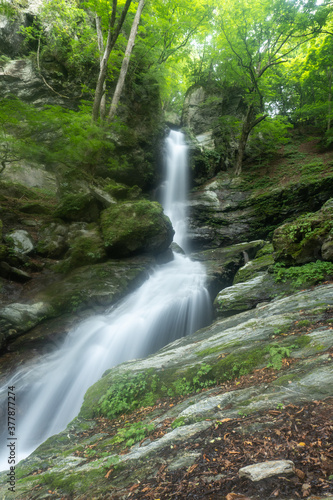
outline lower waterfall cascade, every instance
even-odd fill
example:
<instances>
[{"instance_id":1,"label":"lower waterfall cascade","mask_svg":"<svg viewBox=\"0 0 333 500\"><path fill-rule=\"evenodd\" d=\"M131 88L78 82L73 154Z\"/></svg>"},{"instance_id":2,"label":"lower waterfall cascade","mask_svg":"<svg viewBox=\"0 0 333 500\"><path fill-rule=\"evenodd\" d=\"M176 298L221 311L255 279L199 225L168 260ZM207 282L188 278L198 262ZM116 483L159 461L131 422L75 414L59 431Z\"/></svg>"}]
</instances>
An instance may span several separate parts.
<instances>
[{"instance_id":1,"label":"lower waterfall cascade","mask_svg":"<svg viewBox=\"0 0 333 500\"><path fill-rule=\"evenodd\" d=\"M174 253L172 261L158 266L143 285L124 299L109 313L92 317L78 325L66 338L61 348L43 359L21 368L0 390L0 399L3 408L7 407L8 387L15 386L17 412L15 426L15 434L17 446L16 463L30 454L47 438L65 429L69 422L78 414L87 389L99 379L108 368L131 359L145 357L178 338L188 335L207 325L211 320L211 300L205 287L206 275L203 265L180 253ZM187 146L181 132L171 131L166 141L166 179L161 188L162 204L175 229L174 242L187 251L186 236L186 207L188 184ZM0 470L8 470L8 430L6 424L1 432Z\"/></svg>"}]
</instances>

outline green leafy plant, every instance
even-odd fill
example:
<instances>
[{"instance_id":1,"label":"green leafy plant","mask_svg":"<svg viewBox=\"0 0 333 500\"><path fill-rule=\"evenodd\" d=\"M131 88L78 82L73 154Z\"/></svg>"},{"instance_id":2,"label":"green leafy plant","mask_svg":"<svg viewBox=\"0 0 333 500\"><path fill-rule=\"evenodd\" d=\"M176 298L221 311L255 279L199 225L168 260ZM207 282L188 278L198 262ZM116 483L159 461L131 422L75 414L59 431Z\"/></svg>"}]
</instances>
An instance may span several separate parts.
<instances>
[{"instance_id":1,"label":"green leafy plant","mask_svg":"<svg viewBox=\"0 0 333 500\"><path fill-rule=\"evenodd\" d=\"M155 427L154 424L144 424L141 422L137 422L133 424L125 427L119 430L115 437L112 439L112 443L115 444L125 443L125 446L128 447L132 446L136 443L144 439L147 435L153 431Z\"/></svg>"},{"instance_id":2,"label":"green leafy plant","mask_svg":"<svg viewBox=\"0 0 333 500\"><path fill-rule=\"evenodd\" d=\"M116 469L117 463L118 465L120 461L120 457L117 455L113 455L115 456L111 456L103 465L105 468L110 469L110 468L115 466Z\"/></svg>"},{"instance_id":3,"label":"green leafy plant","mask_svg":"<svg viewBox=\"0 0 333 500\"><path fill-rule=\"evenodd\" d=\"M267 350L270 356L270 360L266 366L268 367L272 367L273 369L280 370L282 366L282 360L290 356L291 351L294 346L287 346L289 347L278 345L280 344L273 344L269 346L268 346Z\"/></svg>"},{"instance_id":4,"label":"green leafy plant","mask_svg":"<svg viewBox=\"0 0 333 500\"><path fill-rule=\"evenodd\" d=\"M175 419L173 423L171 425L172 429L174 429L185 425L185 419L184 417L180 417L180 418Z\"/></svg>"},{"instance_id":5,"label":"green leafy plant","mask_svg":"<svg viewBox=\"0 0 333 500\"><path fill-rule=\"evenodd\" d=\"M291 281L293 287L297 288L297 287L306 283L316 284L325 280L328 276L333 275L333 263L317 260L316 262L312 262L304 265L303 266L287 267L280 263L276 263L273 267L273 274L275 282L284 282Z\"/></svg>"},{"instance_id":6,"label":"green leafy plant","mask_svg":"<svg viewBox=\"0 0 333 500\"><path fill-rule=\"evenodd\" d=\"M99 400L99 413L110 419L114 418L121 414L130 412L141 406L150 405L154 403L156 396L155 392L157 387L158 379L156 375L153 375L149 372L134 374L129 373L116 377L112 385L103 397Z\"/></svg>"}]
</instances>

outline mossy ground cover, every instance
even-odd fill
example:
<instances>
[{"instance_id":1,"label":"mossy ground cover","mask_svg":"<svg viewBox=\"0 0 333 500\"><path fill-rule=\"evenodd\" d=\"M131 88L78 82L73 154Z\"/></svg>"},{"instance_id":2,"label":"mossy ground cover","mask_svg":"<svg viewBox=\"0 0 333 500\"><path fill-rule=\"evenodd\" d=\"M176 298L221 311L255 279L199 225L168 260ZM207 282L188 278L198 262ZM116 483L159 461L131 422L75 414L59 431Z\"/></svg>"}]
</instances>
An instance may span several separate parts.
<instances>
[{"instance_id":1,"label":"mossy ground cover","mask_svg":"<svg viewBox=\"0 0 333 500\"><path fill-rule=\"evenodd\" d=\"M258 194L276 188L277 185L286 187L296 183L306 183L333 175L333 151L323 149L320 144L320 137L310 137L304 140L304 136L299 137L295 131L290 136L290 142L282 147L279 151L270 157L253 160L249 159L245 164L243 168L242 181L241 186L242 190L255 190Z\"/></svg>"}]
</instances>

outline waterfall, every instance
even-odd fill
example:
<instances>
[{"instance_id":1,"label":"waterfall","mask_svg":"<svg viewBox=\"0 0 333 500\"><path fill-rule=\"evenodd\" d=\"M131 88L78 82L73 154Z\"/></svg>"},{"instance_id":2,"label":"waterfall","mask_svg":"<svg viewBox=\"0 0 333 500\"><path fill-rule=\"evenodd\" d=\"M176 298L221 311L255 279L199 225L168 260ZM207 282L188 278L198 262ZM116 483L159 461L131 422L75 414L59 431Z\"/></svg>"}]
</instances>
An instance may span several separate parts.
<instances>
[{"instance_id":1,"label":"waterfall","mask_svg":"<svg viewBox=\"0 0 333 500\"><path fill-rule=\"evenodd\" d=\"M182 336L188 335L208 324L211 318L211 305L208 292L205 287L205 271L200 263L191 261L186 255L174 254L174 259L166 264L158 266L148 280L138 289L127 297L113 310L107 314L93 317L83 322L68 335L62 347L57 351L44 359L22 369L11 378L2 389L2 408L7 407L7 394L8 386L15 386L17 410L16 423L17 453L18 461L27 456L48 437L63 430L78 413L86 390L101 377L105 370L124 361L145 356ZM163 205L175 228L175 241L181 246L186 247L187 148L182 133L172 131L166 141L166 181L163 188ZM7 427L1 437L0 471L8 469L8 452L4 452L8 437Z\"/></svg>"}]
</instances>

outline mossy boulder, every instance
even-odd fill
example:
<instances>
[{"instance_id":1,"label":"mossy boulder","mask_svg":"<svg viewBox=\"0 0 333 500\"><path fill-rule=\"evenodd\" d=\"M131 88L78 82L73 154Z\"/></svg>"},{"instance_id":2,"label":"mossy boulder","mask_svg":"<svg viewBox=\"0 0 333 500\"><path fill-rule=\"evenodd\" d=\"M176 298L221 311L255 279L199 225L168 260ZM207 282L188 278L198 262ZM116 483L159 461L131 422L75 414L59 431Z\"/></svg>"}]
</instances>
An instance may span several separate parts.
<instances>
[{"instance_id":1,"label":"mossy boulder","mask_svg":"<svg viewBox=\"0 0 333 500\"><path fill-rule=\"evenodd\" d=\"M240 282L230 287L223 289L217 296L214 302L214 306L218 317L225 318L254 308L259 304L263 302L268 302L277 297L293 293L296 287L289 281L277 284L272 274L266 273L258 273L255 277L244 282Z\"/></svg>"},{"instance_id":2,"label":"mossy boulder","mask_svg":"<svg viewBox=\"0 0 333 500\"><path fill-rule=\"evenodd\" d=\"M36 251L41 255L51 258L59 258L67 251L68 247L67 238L68 230L68 226L62 223L56 222L52 222L42 227L39 233L39 237L38 242L36 246Z\"/></svg>"},{"instance_id":3,"label":"mossy boulder","mask_svg":"<svg viewBox=\"0 0 333 500\"><path fill-rule=\"evenodd\" d=\"M142 284L148 278L151 267L156 261L148 256L138 256L124 260L112 260L102 263L86 265L72 271L61 280L48 286L45 290L37 294L36 298L51 305L55 311L56 315L61 315L65 313L72 312L81 311L92 307L96 309L100 306L104 308L109 306Z\"/></svg>"},{"instance_id":4,"label":"mossy boulder","mask_svg":"<svg viewBox=\"0 0 333 500\"><path fill-rule=\"evenodd\" d=\"M49 214L51 209L47 206L37 202L30 202L32 203L27 203L21 206L19 211L24 213L31 214L38 214L36 215L45 214Z\"/></svg>"},{"instance_id":5,"label":"mossy boulder","mask_svg":"<svg viewBox=\"0 0 333 500\"><path fill-rule=\"evenodd\" d=\"M65 256L64 260L57 265L57 270L63 272L67 272L76 268L90 264L101 262L106 259L106 253L103 239L100 234L99 227L93 223L89 224L85 223L74 223L69 226L66 242L69 248Z\"/></svg>"},{"instance_id":6,"label":"mossy boulder","mask_svg":"<svg viewBox=\"0 0 333 500\"><path fill-rule=\"evenodd\" d=\"M166 250L171 243L174 232L170 220L163 213L162 207L156 202L152 202L145 200L120 203L105 210L101 213L101 225L104 241L109 255L115 257L132 255L141 252L146 252L158 254Z\"/></svg>"},{"instance_id":7,"label":"mossy boulder","mask_svg":"<svg viewBox=\"0 0 333 500\"><path fill-rule=\"evenodd\" d=\"M332 253L325 253L328 243L333 235L333 199L329 199L318 212L306 214L293 221L282 225L274 231L273 240L273 244L275 252L275 261L290 265L298 265L308 263L323 258L322 252L322 248L325 243L323 255L330 260Z\"/></svg>"},{"instance_id":8,"label":"mossy boulder","mask_svg":"<svg viewBox=\"0 0 333 500\"><path fill-rule=\"evenodd\" d=\"M333 262L333 235L331 236L329 236L327 240L325 240L321 248L321 252L323 260Z\"/></svg>"},{"instance_id":9,"label":"mossy boulder","mask_svg":"<svg viewBox=\"0 0 333 500\"><path fill-rule=\"evenodd\" d=\"M89 193L82 193L74 194L68 193L63 195L55 211L54 215L66 221L78 221L93 222L98 220L101 206L95 198Z\"/></svg>"},{"instance_id":10,"label":"mossy boulder","mask_svg":"<svg viewBox=\"0 0 333 500\"><path fill-rule=\"evenodd\" d=\"M9 342L31 329L47 317L52 317L54 314L54 309L48 304L43 302L39 302L34 304L28 304L14 303L2 309L0 313L0 347L1 349Z\"/></svg>"},{"instance_id":11,"label":"mossy boulder","mask_svg":"<svg viewBox=\"0 0 333 500\"><path fill-rule=\"evenodd\" d=\"M34 249L34 242L32 238L29 233L25 230L18 229L12 232L6 236L6 240L11 247L15 254L23 254L23 255L31 253Z\"/></svg>"}]
</instances>

